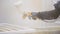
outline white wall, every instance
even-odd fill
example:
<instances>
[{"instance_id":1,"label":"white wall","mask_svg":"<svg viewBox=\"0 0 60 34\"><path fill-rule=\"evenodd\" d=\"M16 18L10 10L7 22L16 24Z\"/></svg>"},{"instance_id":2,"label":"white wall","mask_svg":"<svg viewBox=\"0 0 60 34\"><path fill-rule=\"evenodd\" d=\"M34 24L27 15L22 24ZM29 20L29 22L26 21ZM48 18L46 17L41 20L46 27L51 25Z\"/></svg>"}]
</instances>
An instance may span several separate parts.
<instances>
[{"instance_id":1,"label":"white wall","mask_svg":"<svg viewBox=\"0 0 60 34\"><path fill-rule=\"evenodd\" d=\"M21 11L24 11L24 10L40 10L41 8L40 8L41 6L40 4L41 2L39 2L40 0L0 0L0 23L12 23L13 24L15 23L16 24L20 23L21 25L22 23L21 23L22 22L20 17L20 14L19 13L22 13L20 12L20 9ZM20 7L20 4L19 7L14 6L16 2L18 2L18 1L22 1L22 7ZM38 2L38 3L37 3ZM23 24L24 24L24 23Z\"/></svg>"},{"instance_id":2,"label":"white wall","mask_svg":"<svg viewBox=\"0 0 60 34\"><path fill-rule=\"evenodd\" d=\"M59 0L20 0L23 1L23 4L21 8L22 11L32 10L33 11L47 11L55 9L54 8L54 6L53 5Z\"/></svg>"},{"instance_id":3,"label":"white wall","mask_svg":"<svg viewBox=\"0 0 60 34\"><path fill-rule=\"evenodd\" d=\"M43 10L46 11L52 10L55 9L54 6L54 4L58 1L60 0L43 0Z\"/></svg>"},{"instance_id":4,"label":"white wall","mask_svg":"<svg viewBox=\"0 0 60 34\"><path fill-rule=\"evenodd\" d=\"M13 5L14 2L18 2L15 0L0 0L0 23L17 23L19 18L18 17L18 12Z\"/></svg>"},{"instance_id":5,"label":"white wall","mask_svg":"<svg viewBox=\"0 0 60 34\"><path fill-rule=\"evenodd\" d=\"M41 6L42 0L22 0L23 2L23 4L21 10L24 11L30 10L34 10L38 11L42 9L42 4Z\"/></svg>"},{"instance_id":6,"label":"white wall","mask_svg":"<svg viewBox=\"0 0 60 34\"><path fill-rule=\"evenodd\" d=\"M37 23L37 21L35 22L34 21L30 21L30 20L22 20L22 18L20 17L20 14L22 11L33 10L33 11L45 11L45 10L51 10L55 8L52 6L54 3L50 1L53 1L53 0L0 0L0 23L11 23L11 24L18 24L22 26L30 26L30 27L36 27L39 26L40 24L39 22ZM19 5L19 7L16 7L15 4L16 2L18 2L18 1L22 1L22 5L21 6ZM54 0L55 1L55 0ZM53 4L52 3L53 3Z\"/></svg>"}]
</instances>

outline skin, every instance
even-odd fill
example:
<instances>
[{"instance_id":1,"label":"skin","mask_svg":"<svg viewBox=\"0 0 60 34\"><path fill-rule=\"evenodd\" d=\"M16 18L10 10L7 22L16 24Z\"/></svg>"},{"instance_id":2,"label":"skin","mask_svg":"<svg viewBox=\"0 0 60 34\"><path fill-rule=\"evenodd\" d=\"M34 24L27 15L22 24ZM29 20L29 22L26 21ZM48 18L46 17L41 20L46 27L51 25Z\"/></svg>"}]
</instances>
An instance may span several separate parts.
<instances>
[{"instance_id":1,"label":"skin","mask_svg":"<svg viewBox=\"0 0 60 34\"><path fill-rule=\"evenodd\" d=\"M26 12L28 13L24 13L22 17L24 18L22 19L24 19L29 16L32 16L31 12Z\"/></svg>"}]
</instances>

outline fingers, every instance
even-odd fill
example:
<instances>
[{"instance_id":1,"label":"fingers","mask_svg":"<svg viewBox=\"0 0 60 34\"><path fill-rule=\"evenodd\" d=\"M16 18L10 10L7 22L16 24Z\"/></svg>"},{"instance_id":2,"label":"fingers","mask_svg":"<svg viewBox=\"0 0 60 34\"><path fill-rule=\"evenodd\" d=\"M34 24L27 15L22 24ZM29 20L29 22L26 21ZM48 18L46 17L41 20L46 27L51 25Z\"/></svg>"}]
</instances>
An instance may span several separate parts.
<instances>
[{"instance_id":1,"label":"fingers","mask_svg":"<svg viewBox=\"0 0 60 34\"><path fill-rule=\"evenodd\" d=\"M23 14L22 18L23 17L24 20L27 16L27 14Z\"/></svg>"},{"instance_id":2,"label":"fingers","mask_svg":"<svg viewBox=\"0 0 60 34\"><path fill-rule=\"evenodd\" d=\"M32 12L25 12L27 13L24 12L23 16L22 16L24 20L27 16L29 19L32 15ZM29 16L30 16L30 17L29 18Z\"/></svg>"}]
</instances>

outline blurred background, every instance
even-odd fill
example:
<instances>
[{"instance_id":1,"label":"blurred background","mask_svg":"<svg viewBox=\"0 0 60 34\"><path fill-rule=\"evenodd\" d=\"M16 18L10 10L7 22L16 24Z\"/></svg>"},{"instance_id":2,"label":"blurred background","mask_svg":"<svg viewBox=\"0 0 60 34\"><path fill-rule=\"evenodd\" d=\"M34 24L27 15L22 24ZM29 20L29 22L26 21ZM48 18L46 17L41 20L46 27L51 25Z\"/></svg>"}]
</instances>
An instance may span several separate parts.
<instances>
[{"instance_id":1,"label":"blurred background","mask_svg":"<svg viewBox=\"0 0 60 34\"><path fill-rule=\"evenodd\" d=\"M35 27L33 26L38 27L34 25L38 25L40 23L34 23L34 21L27 20L23 20L21 16L25 10L26 12L31 11L47 11L55 9L54 8L54 6L53 5L58 1L60 0L0 0L0 23L4 23L17 24L21 26L30 26ZM37 21L36 20L36 22L37 22Z\"/></svg>"}]
</instances>

